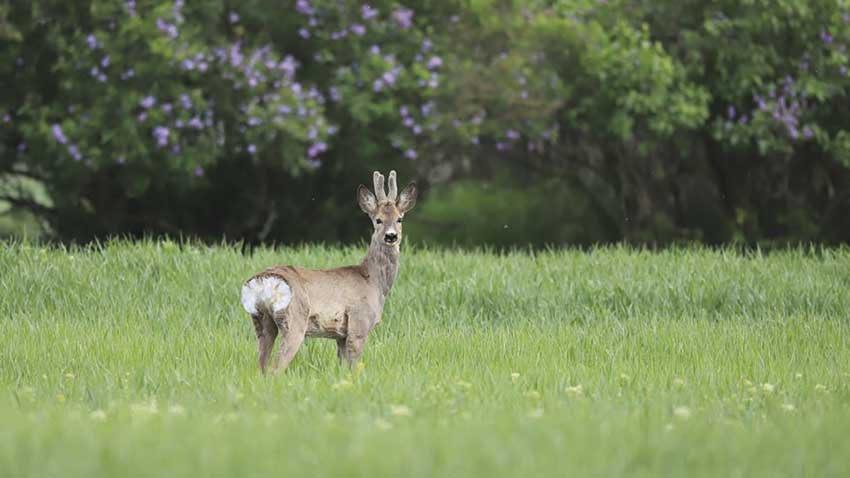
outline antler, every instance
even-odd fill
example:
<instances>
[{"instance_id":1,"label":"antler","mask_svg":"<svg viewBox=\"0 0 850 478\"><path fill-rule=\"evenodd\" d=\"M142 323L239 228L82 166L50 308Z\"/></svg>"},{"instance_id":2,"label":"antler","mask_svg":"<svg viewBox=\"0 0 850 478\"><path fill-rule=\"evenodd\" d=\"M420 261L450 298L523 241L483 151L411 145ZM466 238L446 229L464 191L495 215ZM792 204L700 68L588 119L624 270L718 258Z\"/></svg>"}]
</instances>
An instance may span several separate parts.
<instances>
[{"instance_id":1,"label":"antler","mask_svg":"<svg viewBox=\"0 0 850 478\"><path fill-rule=\"evenodd\" d=\"M394 202L397 200L398 192L396 178L396 171L392 170L389 174L388 183L388 193L387 197L388 201Z\"/></svg>"},{"instance_id":2,"label":"antler","mask_svg":"<svg viewBox=\"0 0 850 478\"><path fill-rule=\"evenodd\" d=\"M377 202L379 203L386 202L387 198L384 187L384 176L377 171L376 170L373 174L374 191L376 196Z\"/></svg>"}]
</instances>

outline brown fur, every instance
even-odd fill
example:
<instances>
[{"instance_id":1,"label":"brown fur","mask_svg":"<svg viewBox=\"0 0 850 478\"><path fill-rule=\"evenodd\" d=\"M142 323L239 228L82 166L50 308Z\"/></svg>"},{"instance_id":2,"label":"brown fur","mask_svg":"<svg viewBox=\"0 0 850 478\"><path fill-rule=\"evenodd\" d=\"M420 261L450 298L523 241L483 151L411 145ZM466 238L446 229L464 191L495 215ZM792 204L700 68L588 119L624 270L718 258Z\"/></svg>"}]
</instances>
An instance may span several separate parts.
<instances>
[{"instance_id":1,"label":"brown fur","mask_svg":"<svg viewBox=\"0 0 850 478\"><path fill-rule=\"evenodd\" d=\"M257 334L260 371L264 373L276 338L280 333L282 342L273 366L275 374L286 369L306 337L331 338L337 341L339 360L353 364L361 357L369 333L381 320L383 306L397 275L399 264L399 248L402 225L400 221L404 214L414 206L417 194L416 185L412 183L398 196L395 171L389 174L389 196L383 192L383 176L375 171L374 180L377 197L361 184L357 193L359 206L370 216L374 229L367 255L359 265L320 270L289 266L277 266L269 268L251 278L275 276L285 280L292 290L292 300L284 311L273 317L261 312L252 316ZM395 243L387 243L387 234L398 234Z\"/></svg>"}]
</instances>

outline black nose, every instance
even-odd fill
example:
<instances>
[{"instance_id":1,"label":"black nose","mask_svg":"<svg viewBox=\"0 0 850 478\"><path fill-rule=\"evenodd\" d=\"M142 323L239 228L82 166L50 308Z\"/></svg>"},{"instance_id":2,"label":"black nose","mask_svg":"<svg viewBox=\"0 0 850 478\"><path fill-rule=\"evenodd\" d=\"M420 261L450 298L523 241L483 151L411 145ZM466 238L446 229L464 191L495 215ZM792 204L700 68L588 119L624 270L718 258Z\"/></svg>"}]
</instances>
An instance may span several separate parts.
<instances>
[{"instance_id":1,"label":"black nose","mask_svg":"<svg viewBox=\"0 0 850 478\"><path fill-rule=\"evenodd\" d=\"M388 243L395 243L398 238L398 237L397 233L389 233L385 234L385 241Z\"/></svg>"}]
</instances>

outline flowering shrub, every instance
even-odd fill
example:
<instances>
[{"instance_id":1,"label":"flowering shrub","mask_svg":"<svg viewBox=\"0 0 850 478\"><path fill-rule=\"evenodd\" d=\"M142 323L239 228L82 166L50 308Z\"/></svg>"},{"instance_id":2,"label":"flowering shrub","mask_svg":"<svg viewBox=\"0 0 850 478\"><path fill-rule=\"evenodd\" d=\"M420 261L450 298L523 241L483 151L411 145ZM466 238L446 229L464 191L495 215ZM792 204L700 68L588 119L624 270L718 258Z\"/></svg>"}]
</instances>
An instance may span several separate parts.
<instances>
[{"instance_id":1,"label":"flowering shrub","mask_svg":"<svg viewBox=\"0 0 850 478\"><path fill-rule=\"evenodd\" d=\"M304 0L251 2L95 0L72 2L40 0L0 5L0 78L11 87L0 91L0 174L30 176L46 186L52 206L0 191L0 195L45 216L60 236L77 237L118 233L161 232L260 238L336 239L356 236L349 208L353 188L336 188L376 169L390 166L437 181L452 174L476 175L483 171L531 171L538 177L558 177L588 211L574 217L598 216L607 229L597 237L665 241L679 238L752 239L795 233L798 238L845 237L827 227L849 198L835 191L850 183L850 117L846 113L850 8L846 0L771 0L764 2L561 0L541 2L431 2ZM341 228L303 227L303 219L319 215ZM798 208L792 211L774 207L777 196Z\"/></svg>"}]
</instances>

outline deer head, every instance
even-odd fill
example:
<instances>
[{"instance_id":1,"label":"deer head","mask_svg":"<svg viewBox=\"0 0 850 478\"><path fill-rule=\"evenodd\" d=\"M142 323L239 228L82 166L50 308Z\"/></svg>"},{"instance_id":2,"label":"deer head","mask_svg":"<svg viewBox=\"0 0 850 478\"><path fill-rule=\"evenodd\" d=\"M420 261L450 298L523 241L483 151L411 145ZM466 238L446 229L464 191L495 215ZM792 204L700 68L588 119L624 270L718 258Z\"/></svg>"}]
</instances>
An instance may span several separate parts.
<instances>
[{"instance_id":1,"label":"deer head","mask_svg":"<svg viewBox=\"0 0 850 478\"><path fill-rule=\"evenodd\" d=\"M399 195L396 180L396 171L390 171L388 179L388 192L384 191L384 176L375 170L373 175L374 189L374 194L365 186L361 184L358 188L357 193L359 207L371 218L374 228L372 240L391 247L398 247L402 237L402 223L405 213L414 207L417 195L417 188L415 182L409 183Z\"/></svg>"}]
</instances>

